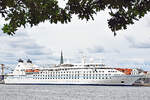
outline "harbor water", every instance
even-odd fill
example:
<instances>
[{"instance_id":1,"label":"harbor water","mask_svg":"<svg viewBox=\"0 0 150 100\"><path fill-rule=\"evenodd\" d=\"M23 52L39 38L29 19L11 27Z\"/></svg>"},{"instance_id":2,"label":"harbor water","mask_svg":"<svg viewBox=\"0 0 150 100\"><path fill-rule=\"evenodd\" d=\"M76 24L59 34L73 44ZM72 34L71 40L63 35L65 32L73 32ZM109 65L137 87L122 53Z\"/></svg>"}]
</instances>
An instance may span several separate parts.
<instances>
[{"instance_id":1,"label":"harbor water","mask_svg":"<svg viewBox=\"0 0 150 100\"><path fill-rule=\"evenodd\" d=\"M150 87L124 86L88 86L70 85L8 85L0 84L0 100L150 100Z\"/></svg>"}]
</instances>

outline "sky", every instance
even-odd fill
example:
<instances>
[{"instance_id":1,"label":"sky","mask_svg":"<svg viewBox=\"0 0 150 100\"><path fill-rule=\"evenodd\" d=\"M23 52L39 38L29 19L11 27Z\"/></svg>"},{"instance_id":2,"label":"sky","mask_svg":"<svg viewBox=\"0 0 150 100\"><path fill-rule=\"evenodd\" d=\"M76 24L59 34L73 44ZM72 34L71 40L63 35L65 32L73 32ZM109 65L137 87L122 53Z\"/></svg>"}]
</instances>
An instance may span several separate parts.
<instances>
[{"instance_id":1,"label":"sky","mask_svg":"<svg viewBox=\"0 0 150 100\"><path fill-rule=\"evenodd\" d=\"M137 65L150 64L150 55L149 57L150 51L150 14L148 14L144 17L138 21L136 21L134 25L130 25L127 30L122 30L117 32L117 36L114 37L114 35L108 27L107 21L110 17L107 11L103 11L94 16L95 20L88 20L90 21L82 20L78 20L77 16L73 16L71 23L65 24L51 24L47 21L36 26L24 28L19 29L14 36L9 36L4 34L0 30L0 44L1 42L0 51L0 62L6 64L16 64L18 59L21 58L25 60L30 59L36 64L55 64L60 62L60 55L61 49L63 52L65 63L80 63L83 56L87 56L86 57L87 62L101 62L110 65ZM4 20L0 20L0 27L2 27L5 22ZM144 69L150 69L148 67Z\"/></svg>"}]
</instances>

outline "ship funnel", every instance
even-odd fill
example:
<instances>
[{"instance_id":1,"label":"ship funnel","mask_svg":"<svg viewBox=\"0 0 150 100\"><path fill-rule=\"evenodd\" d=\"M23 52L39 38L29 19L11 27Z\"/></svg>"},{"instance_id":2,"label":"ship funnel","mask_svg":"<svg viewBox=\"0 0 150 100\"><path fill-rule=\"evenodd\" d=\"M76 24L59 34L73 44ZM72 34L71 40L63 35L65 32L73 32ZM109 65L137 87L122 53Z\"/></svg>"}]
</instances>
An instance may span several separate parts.
<instances>
[{"instance_id":1,"label":"ship funnel","mask_svg":"<svg viewBox=\"0 0 150 100\"><path fill-rule=\"evenodd\" d=\"M31 63L33 62L29 59L28 58L27 63Z\"/></svg>"},{"instance_id":2,"label":"ship funnel","mask_svg":"<svg viewBox=\"0 0 150 100\"><path fill-rule=\"evenodd\" d=\"M23 63L24 61L21 59L18 60L19 63Z\"/></svg>"}]
</instances>

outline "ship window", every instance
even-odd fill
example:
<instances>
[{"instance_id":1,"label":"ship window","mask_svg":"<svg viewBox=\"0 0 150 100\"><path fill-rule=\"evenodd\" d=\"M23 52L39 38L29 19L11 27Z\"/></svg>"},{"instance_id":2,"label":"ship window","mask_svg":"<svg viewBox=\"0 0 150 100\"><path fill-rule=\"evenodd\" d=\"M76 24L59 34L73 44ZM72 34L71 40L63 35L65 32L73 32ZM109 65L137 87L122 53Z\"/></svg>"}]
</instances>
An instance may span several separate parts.
<instances>
[{"instance_id":1,"label":"ship window","mask_svg":"<svg viewBox=\"0 0 150 100\"><path fill-rule=\"evenodd\" d=\"M89 74L89 79L91 79L91 74Z\"/></svg>"}]
</instances>

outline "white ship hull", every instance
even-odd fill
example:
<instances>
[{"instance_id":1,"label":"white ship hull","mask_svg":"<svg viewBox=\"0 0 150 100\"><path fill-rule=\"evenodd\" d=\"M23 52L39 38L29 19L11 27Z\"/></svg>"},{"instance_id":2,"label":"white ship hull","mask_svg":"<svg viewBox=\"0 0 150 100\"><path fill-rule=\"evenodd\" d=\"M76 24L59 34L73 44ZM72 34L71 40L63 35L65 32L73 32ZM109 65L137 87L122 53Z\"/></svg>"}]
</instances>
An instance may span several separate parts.
<instances>
[{"instance_id":1,"label":"white ship hull","mask_svg":"<svg viewBox=\"0 0 150 100\"><path fill-rule=\"evenodd\" d=\"M17 78L9 79L10 78L5 79L5 84L21 84L19 85L23 84L26 85L24 84L29 84L33 85L34 84L38 85L42 84L40 85L44 84L48 85L55 84L63 84L68 85L66 84L71 85L69 84L76 85L132 85L135 81L141 77L142 76L115 76L110 79L78 79L74 80L68 79L46 79L48 80L44 79L45 80L41 79L37 80L36 79L32 79L28 78L24 79L20 78L22 79ZM122 82L123 81L125 82Z\"/></svg>"}]
</instances>

